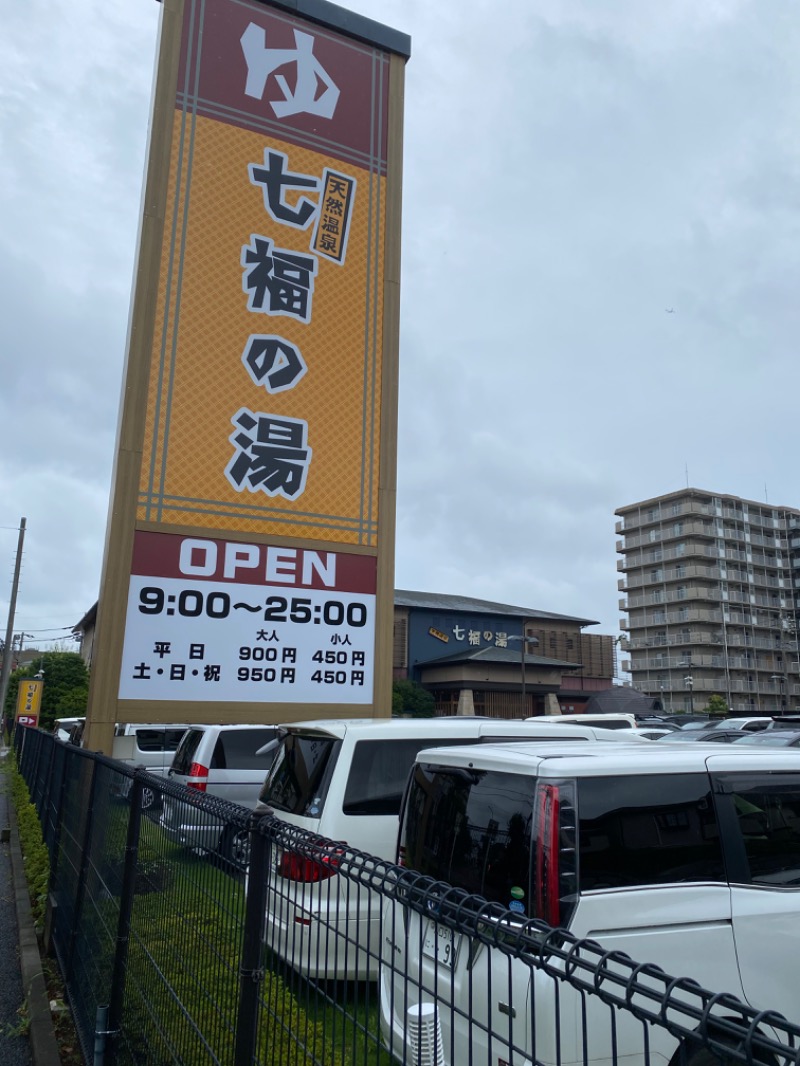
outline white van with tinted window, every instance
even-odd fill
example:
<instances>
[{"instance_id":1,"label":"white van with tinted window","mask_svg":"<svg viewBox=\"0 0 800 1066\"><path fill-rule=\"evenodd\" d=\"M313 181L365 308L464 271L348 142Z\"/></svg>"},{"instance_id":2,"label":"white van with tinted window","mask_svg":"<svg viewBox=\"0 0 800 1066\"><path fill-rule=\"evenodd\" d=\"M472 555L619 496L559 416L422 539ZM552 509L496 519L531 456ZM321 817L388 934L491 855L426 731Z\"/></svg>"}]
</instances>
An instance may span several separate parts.
<instances>
[{"instance_id":1,"label":"white van with tinted window","mask_svg":"<svg viewBox=\"0 0 800 1066\"><path fill-rule=\"evenodd\" d=\"M267 813L324 838L387 860L394 858L400 806L408 775L419 750L432 745L490 744L509 740L615 747L622 739L619 732L588 727L466 717L423 719L351 719L302 722L284 726L273 765L262 789L255 812ZM335 861L317 864L297 857L288 850L275 856L275 877L270 883L266 919L266 935L269 946L301 973L312 977L374 979L378 972L380 900L373 892L337 877ZM638 744L646 748L651 742L641 739Z\"/></svg>"},{"instance_id":2,"label":"white van with tinted window","mask_svg":"<svg viewBox=\"0 0 800 1066\"><path fill-rule=\"evenodd\" d=\"M115 727L111 757L132 767L143 769L156 776L165 776L172 762L173 757L187 729L187 724L118 723ZM159 805L160 795L153 789L143 786L141 803L143 810L154 809ZM126 778L123 785L123 795L129 795L132 784L131 779Z\"/></svg>"},{"instance_id":3,"label":"white van with tinted window","mask_svg":"<svg viewBox=\"0 0 800 1066\"><path fill-rule=\"evenodd\" d=\"M398 857L401 866L506 908L486 921L501 936L536 918L679 977L689 977L713 992L728 992L758 1010L775 1010L795 1019L800 968L800 751L697 745L666 748L662 745L502 745L421 751L411 774L401 816ZM436 899L425 896L423 913L402 902L387 901L383 919L380 1003L382 1033L395 1058L412 1063L420 1023L434 1028L427 1036L438 1049L437 1066L500 1062L642 1066L643 1023L620 1010L612 1040L609 1009L590 994L584 996L521 958L478 942L436 921ZM651 1064L695 1066L712 1063L707 1051L679 1047L675 1037L655 1025L648 1030Z\"/></svg>"}]
</instances>

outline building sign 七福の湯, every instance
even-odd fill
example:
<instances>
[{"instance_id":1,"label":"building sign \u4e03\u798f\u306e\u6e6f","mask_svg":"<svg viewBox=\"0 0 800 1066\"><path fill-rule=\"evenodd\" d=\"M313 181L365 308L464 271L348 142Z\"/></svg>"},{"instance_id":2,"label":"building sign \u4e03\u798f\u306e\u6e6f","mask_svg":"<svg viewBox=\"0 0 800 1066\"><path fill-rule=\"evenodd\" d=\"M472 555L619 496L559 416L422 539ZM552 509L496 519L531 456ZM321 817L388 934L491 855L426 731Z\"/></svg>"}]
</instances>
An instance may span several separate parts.
<instances>
[{"instance_id":1,"label":"building sign \u4e03\u798f\u306e\u6e6f","mask_svg":"<svg viewBox=\"0 0 800 1066\"><path fill-rule=\"evenodd\" d=\"M383 50L312 25L284 11L247 0L187 0L174 120L166 229L176 235L164 248L149 379L147 420L137 515L140 522L316 539L369 547L378 546L378 499L384 342L384 262L387 194L389 55ZM215 28L213 49L198 29L201 19Z\"/></svg>"}]
</instances>

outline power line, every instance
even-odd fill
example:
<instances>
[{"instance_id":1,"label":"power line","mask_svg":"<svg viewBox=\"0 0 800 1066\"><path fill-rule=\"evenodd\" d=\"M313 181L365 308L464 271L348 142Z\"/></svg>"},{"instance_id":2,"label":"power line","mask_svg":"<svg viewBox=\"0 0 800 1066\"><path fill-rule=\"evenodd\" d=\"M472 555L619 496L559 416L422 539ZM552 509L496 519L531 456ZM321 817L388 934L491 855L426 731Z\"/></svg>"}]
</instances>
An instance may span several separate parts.
<instances>
[{"instance_id":1,"label":"power line","mask_svg":"<svg viewBox=\"0 0 800 1066\"><path fill-rule=\"evenodd\" d=\"M28 631L30 635L36 635L40 633L50 632L65 631L71 631L76 627L72 626L66 626L64 627L54 627L44 628L34 631Z\"/></svg>"}]
</instances>

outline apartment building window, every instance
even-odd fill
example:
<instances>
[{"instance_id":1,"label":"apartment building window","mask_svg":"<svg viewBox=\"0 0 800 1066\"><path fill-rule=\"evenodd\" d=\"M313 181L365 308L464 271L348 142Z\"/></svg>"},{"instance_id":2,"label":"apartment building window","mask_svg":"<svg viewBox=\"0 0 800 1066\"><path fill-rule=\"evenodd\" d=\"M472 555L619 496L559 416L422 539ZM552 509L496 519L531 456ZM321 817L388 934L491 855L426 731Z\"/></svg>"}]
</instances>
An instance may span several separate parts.
<instances>
[{"instance_id":1,"label":"apartment building window","mask_svg":"<svg viewBox=\"0 0 800 1066\"><path fill-rule=\"evenodd\" d=\"M684 621L688 620L689 612L688 607L683 607L679 608L678 613L678 621Z\"/></svg>"},{"instance_id":2,"label":"apartment building window","mask_svg":"<svg viewBox=\"0 0 800 1066\"><path fill-rule=\"evenodd\" d=\"M652 616L652 620L654 624L660 624L666 622L666 613L664 609L659 609L654 611Z\"/></svg>"},{"instance_id":3,"label":"apartment building window","mask_svg":"<svg viewBox=\"0 0 800 1066\"><path fill-rule=\"evenodd\" d=\"M676 596L677 594L677 599L682 600L686 599L688 594L687 586L683 585L678 586Z\"/></svg>"},{"instance_id":4,"label":"apartment building window","mask_svg":"<svg viewBox=\"0 0 800 1066\"><path fill-rule=\"evenodd\" d=\"M683 564L679 564L676 566L675 573L676 577L681 578L686 577L686 566Z\"/></svg>"},{"instance_id":5,"label":"apartment building window","mask_svg":"<svg viewBox=\"0 0 800 1066\"><path fill-rule=\"evenodd\" d=\"M683 556L685 553L686 546L684 542L681 542L675 546L675 552L676 556Z\"/></svg>"},{"instance_id":6,"label":"apartment building window","mask_svg":"<svg viewBox=\"0 0 800 1066\"><path fill-rule=\"evenodd\" d=\"M651 529L649 532L649 541L653 542L657 541L660 537L660 531L656 529Z\"/></svg>"},{"instance_id":7,"label":"apartment building window","mask_svg":"<svg viewBox=\"0 0 800 1066\"><path fill-rule=\"evenodd\" d=\"M678 503L672 503L672 514L673 516L677 515L681 513L681 505Z\"/></svg>"},{"instance_id":8,"label":"apartment building window","mask_svg":"<svg viewBox=\"0 0 800 1066\"><path fill-rule=\"evenodd\" d=\"M652 569L650 577L652 582L658 582L663 580L663 572L662 568Z\"/></svg>"},{"instance_id":9,"label":"apartment building window","mask_svg":"<svg viewBox=\"0 0 800 1066\"><path fill-rule=\"evenodd\" d=\"M689 629L681 629L681 639L682 643L690 643L691 638L691 634Z\"/></svg>"},{"instance_id":10,"label":"apartment building window","mask_svg":"<svg viewBox=\"0 0 800 1066\"><path fill-rule=\"evenodd\" d=\"M647 513L647 521L653 521L657 520L658 516L658 510L655 508L651 508Z\"/></svg>"},{"instance_id":11,"label":"apartment building window","mask_svg":"<svg viewBox=\"0 0 800 1066\"><path fill-rule=\"evenodd\" d=\"M663 602L663 590L659 589L654 589L651 594L651 602L658 603Z\"/></svg>"},{"instance_id":12,"label":"apartment building window","mask_svg":"<svg viewBox=\"0 0 800 1066\"><path fill-rule=\"evenodd\" d=\"M683 534L683 522L678 522L673 524L672 530L673 534L679 536Z\"/></svg>"}]
</instances>

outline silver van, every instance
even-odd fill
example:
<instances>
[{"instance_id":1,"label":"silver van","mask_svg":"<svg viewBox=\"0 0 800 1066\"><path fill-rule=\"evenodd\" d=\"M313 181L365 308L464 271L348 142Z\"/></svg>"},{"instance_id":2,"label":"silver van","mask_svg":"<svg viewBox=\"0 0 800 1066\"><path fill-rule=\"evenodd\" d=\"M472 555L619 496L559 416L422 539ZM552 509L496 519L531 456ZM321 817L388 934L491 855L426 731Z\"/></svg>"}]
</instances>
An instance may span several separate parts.
<instances>
[{"instance_id":1,"label":"silver van","mask_svg":"<svg viewBox=\"0 0 800 1066\"><path fill-rule=\"evenodd\" d=\"M270 768L277 747L278 727L258 724L192 725L186 732L173 758L168 774L170 780L198 793L205 793L251 809L255 807L264 778ZM160 824L170 840L185 847L217 852L236 867L244 869L249 861L249 834L227 830L219 818L185 801L166 796Z\"/></svg>"}]
</instances>

